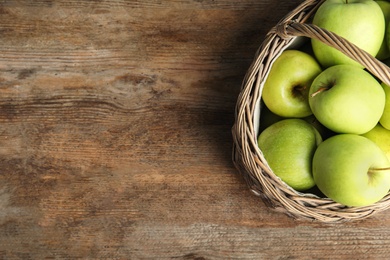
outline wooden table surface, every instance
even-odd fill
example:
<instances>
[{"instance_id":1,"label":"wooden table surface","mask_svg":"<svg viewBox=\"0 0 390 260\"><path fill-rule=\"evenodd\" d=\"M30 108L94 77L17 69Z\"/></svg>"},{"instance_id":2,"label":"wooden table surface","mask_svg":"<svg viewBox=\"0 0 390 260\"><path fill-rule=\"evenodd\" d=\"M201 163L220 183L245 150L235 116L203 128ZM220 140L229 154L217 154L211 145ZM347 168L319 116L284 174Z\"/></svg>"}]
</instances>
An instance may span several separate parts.
<instances>
[{"instance_id":1,"label":"wooden table surface","mask_svg":"<svg viewBox=\"0 0 390 260\"><path fill-rule=\"evenodd\" d=\"M390 252L390 212L383 212L365 220L334 225L298 221L267 208L259 198L253 195L233 165L231 158L232 143L231 128L234 121L234 109L241 82L259 45L270 28L301 1L297 0L141 0L13 0L0 0L0 259L342 259L387 259Z\"/></svg>"}]
</instances>

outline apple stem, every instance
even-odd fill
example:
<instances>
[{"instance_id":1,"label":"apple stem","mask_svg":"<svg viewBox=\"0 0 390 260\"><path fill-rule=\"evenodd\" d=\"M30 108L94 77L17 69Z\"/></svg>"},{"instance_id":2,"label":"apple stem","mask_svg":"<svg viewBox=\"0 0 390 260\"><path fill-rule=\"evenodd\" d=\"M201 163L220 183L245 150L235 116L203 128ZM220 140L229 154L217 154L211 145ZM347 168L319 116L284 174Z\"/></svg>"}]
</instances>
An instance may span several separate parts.
<instances>
[{"instance_id":1,"label":"apple stem","mask_svg":"<svg viewBox=\"0 0 390 260\"><path fill-rule=\"evenodd\" d=\"M320 93L325 91L329 89L330 88L324 87L320 87L319 89L310 95L310 97L313 97Z\"/></svg>"},{"instance_id":2,"label":"apple stem","mask_svg":"<svg viewBox=\"0 0 390 260\"><path fill-rule=\"evenodd\" d=\"M383 168L371 168L367 171L370 173L374 173L380 171L390 171L390 167L387 167Z\"/></svg>"}]
</instances>

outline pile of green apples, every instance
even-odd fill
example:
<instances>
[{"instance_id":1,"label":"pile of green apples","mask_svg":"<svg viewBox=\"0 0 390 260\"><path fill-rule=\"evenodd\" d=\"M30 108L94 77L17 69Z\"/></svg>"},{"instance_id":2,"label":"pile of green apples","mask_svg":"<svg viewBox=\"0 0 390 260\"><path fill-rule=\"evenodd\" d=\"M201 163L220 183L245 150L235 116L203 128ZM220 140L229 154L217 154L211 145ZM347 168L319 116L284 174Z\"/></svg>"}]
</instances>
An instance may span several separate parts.
<instances>
[{"instance_id":1,"label":"pile of green apples","mask_svg":"<svg viewBox=\"0 0 390 260\"><path fill-rule=\"evenodd\" d=\"M313 39L307 39L307 43L299 48L285 50L275 60L261 90L262 104L258 145L273 173L291 187L300 192L318 190L320 194L348 207L369 206L379 201L387 195L390 189L390 87L374 76L360 64L333 48ZM346 39L385 64L390 60L390 2L382 0L326 0L317 10L312 19L313 24L330 31Z\"/></svg>"}]
</instances>

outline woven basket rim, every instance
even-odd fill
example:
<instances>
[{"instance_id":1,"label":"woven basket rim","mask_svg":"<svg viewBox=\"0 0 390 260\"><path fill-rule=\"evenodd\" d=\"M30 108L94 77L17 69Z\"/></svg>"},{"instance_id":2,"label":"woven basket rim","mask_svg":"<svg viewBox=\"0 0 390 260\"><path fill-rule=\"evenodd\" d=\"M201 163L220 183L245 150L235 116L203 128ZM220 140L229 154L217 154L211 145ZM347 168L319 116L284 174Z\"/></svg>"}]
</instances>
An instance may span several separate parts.
<instances>
[{"instance_id":1,"label":"woven basket rim","mask_svg":"<svg viewBox=\"0 0 390 260\"><path fill-rule=\"evenodd\" d=\"M262 108L261 95L262 86L276 58L285 50L289 48L294 48L294 44L301 38L317 37L343 52L364 65L373 74L386 83L390 83L390 69L381 62L340 37L324 30L308 24L314 13L325 0L305 0L293 10L283 17L268 33L255 54L254 58L242 82L241 90L238 97L235 110L235 122L232 128L233 142L233 152L232 157L234 165L243 177L252 193L261 198L267 206L290 216L296 219L333 223L364 219L384 210L390 208L390 192L380 201L372 205L361 207L347 207L328 198L323 198L316 195L299 192L291 188L273 173L257 144L258 126L255 118L260 118L260 112Z\"/></svg>"}]
</instances>

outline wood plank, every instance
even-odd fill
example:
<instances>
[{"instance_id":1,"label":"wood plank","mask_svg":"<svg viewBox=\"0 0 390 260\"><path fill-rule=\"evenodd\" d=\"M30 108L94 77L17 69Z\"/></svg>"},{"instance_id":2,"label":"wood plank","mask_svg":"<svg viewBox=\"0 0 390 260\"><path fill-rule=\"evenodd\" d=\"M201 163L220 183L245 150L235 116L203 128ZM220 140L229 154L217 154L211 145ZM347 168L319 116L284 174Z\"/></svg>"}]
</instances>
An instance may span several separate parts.
<instances>
[{"instance_id":1,"label":"wood plank","mask_svg":"<svg viewBox=\"0 0 390 260\"><path fill-rule=\"evenodd\" d=\"M255 52L268 30L300 1L209 0L197 1L172 0L168 1L84 1L80 0L1 1L0 7L0 259L7 259L318 259L350 259L357 255L373 259L385 258L388 254L390 218L385 212L363 221L334 225L296 221L279 212L268 209L259 198L253 196L231 162L232 139L230 130L234 119L234 108L241 82Z\"/></svg>"}]
</instances>

